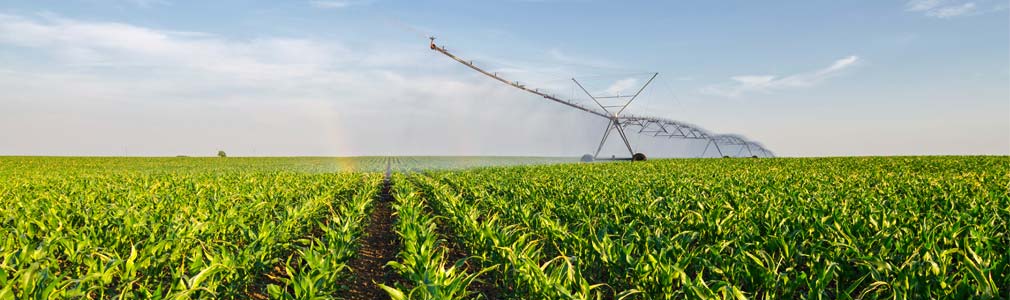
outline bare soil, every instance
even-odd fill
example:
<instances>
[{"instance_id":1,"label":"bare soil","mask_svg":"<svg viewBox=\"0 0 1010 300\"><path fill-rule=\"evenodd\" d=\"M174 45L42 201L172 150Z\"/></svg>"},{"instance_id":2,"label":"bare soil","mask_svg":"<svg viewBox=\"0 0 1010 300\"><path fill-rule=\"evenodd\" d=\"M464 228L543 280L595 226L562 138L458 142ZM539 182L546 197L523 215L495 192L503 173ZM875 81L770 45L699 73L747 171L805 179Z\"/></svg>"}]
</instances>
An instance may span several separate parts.
<instances>
[{"instance_id":1,"label":"bare soil","mask_svg":"<svg viewBox=\"0 0 1010 300\"><path fill-rule=\"evenodd\" d=\"M348 263L354 275L349 282L344 285L348 287L346 294L342 295L344 299L355 300L389 299L388 294L379 287L379 283L391 286L403 280L391 269L385 267L386 263L396 259L396 255L400 246L396 235L393 231L394 220L390 204L393 200L390 191L391 184L388 170L379 198L375 203L363 236L360 242L360 247L356 256Z\"/></svg>"}]
</instances>

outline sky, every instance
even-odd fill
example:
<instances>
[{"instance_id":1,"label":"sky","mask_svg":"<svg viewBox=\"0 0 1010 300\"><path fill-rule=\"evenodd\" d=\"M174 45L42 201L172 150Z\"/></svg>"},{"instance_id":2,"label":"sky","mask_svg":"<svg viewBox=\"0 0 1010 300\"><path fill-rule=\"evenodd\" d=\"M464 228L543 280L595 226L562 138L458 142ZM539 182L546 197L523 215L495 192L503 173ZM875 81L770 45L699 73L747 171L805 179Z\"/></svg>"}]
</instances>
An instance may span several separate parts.
<instances>
[{"instance_id":1,"label":"sky","mask_svg":"<svg viewBox=\"0 0 1010 300\"><path fill-rule=\"evenodd\" d=\"M500 75L580 103L590 101L570 80L576 77L595 95L631 95L655 72L660 74L628 108L629 113L664 117L694 124L714 133L743 135L781 156L938 155L1010 155L1010 2L993 0L619 1L565 0L413 1L362 0L208 1L160 0L0 0L0 155L169 156L181 155L208 156L223 150L234 156L468 155L577 156L594 151L608 121L500 84L428 49L428 35L455 54ZM636 149L654 156L697 156L705 143L633 136ZM620 145L611 140L603 153L621 154Z\"/></svg>"}]
</instances>

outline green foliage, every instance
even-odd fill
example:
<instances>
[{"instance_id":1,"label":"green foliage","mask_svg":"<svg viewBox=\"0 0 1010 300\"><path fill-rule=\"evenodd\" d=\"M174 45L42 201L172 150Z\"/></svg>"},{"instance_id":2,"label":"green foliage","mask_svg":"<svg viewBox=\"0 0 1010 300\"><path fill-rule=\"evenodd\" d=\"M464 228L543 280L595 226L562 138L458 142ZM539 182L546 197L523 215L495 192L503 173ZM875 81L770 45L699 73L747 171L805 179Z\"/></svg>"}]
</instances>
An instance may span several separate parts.
<instances>
[{"instance_id":1,"label":"green foliage","mask_svg":"<svg viewBox=\"0 0 1010 300\"><path fill-rule=\"evenodd\" d=\"M398 255L399 261L390 261L387 266L396 270L413 288L402 286L392 287L380 285L394 299L469 299L472 293L466 289L479 276L495 268L491 266L470 274L463 269L467 258L458 260L448 267L447 249L439 235L435 219L424 211L424 204L403 177L398 175L395 179L394 196L397 201L394 208L398 217L395 230L401 241L401 249Z\"/></svg>"},{"instance_id":2,"label":"green foliage","mask_svg":"<svg viewBox=\"0 0 1010 300\"><path fill-rule=\"evenodd\" d=\"M346 263L354 254L380 183L387 160L401 171L430 170L425 173L394 175L397 221L395 229L402 243L397 260L388 264L406 283L383 287L393 299L466 299L483 297L473 287L479 280L496 287L501 299L801 299L1008 298L1010 288L1010 157L908 157L884 158L656 160L632 163L605 163L460 169L474 166L519 164L523 159L453 158L102 158L0 157L0 299L130 298L141 299L223 298L326 299L337 297L347 288L338 285L352 275ZM450 260L449 244L470 255L465 260ZM534 162L548 164L563 160L541 159Z\"/></svg>"},{"instance_id":3,"label":"green foliage","mask_svg":"<svg viewBox=\"0 0 1010 300\"><path fill-rule=\"evenodd\" d=\"M375 174L349 173L312 174L258 168L247 165L220 169L203 159L182 159L190 163L145 165L148 159L0 158L0 299L105 298L163 299L168 298L248 298L266 294L304 299L335 295L334 280L350 274L343 265L354 252L360 222L381 178ZM153 159L163 163L180 159Z\"/></svg>"},{"instance_id":4,"label":"green foliage","mask_svg":"<svg viewBox=\"0 0 1010 300\"><path fill-rule=\"evenodd\" d=\"M557 299L616 298L638 299L723 298L881 299L888 298L998 298L1010 295L1010 227L1010 160L1006 157L904 157L890 158L770 159L752 160L663 160L640 163L613 163L477 169L413 177L433 209L447 219L467 251L481 257L486 263L500 265L491 279L515 298Z\"/></svg>"}]
</instances>

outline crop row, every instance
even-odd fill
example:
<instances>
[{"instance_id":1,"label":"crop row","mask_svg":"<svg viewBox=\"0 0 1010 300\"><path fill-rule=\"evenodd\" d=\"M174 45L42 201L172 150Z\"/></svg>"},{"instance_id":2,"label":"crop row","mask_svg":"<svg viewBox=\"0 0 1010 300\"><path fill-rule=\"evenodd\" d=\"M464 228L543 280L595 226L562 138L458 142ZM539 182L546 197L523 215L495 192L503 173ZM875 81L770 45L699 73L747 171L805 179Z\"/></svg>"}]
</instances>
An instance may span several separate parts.
<instances>
[{"instance_id":1,"label":"crop row","mask_svg":"<svg viewBox=\"0 0 1010 300\"><path fill-rule=\"evenodd\" d=\"M350 159L144 159L0 158L0 299L85 298L183 299L190 298L316 299L339 298L351 273L346 262L354 255L382 179L377 173L331 172L341 170L377 171L388 162L408 174L393 174L398 255L387 267L404 280L381 285L395 299L466 299L493 296L508 299L579 299L784 298L825 299L927 298L1010 298L1010 157L930 157L731 160L715 159L454 169L452 159L384 158L371 157ZM438 166L439 171L417 169L423 165ZM464 163L483 164L478 157Z\"/></svg>"},{"instance_id":2,"label":"crop row","mask_svg":"<svg viewBox=\"0 0 1010 300\"><path fill-rule=\"evenodd\" d=\"M678 160L628 164L591 164L479 169L414 176L432 208L449 221L460 244L487 264L500 266L487 279L517 298L622 298L649 299L704 298L931 298L1006 297L1010 286L1010 229L1010 163L1006 157L930 157L910 158L733 160Z\"/></svg>"},{"instance_id":3,"label":"crop row","mask_svg":"<svg viewBox=\"0 0 1010 300\"><path fill-rule=\"evenodd\" d=\"M380 177L372 174L346 173L319 174L272 171L219 170L190 166L186 170L114 168L96 172L90 164L74 160L53 159L47 162L2 165L0 176L0 299L19 298L128 298L151 299L178 298L304 298L308 295L337 293L336 279L351 275L343 264L354 252L362 221L376 192Z\"/></svg>"},{"instance_id":4,"label":"crop row","mask_svg":"<svg viewBox=\"0 0 1010 300\"><path fill-rule=\"evenodd\" d=\"M389 262L388 266L395 270L408 284L393 286L380 285L394 299L469 299L473 293L467 289L480 274L493 270L495 265L476 272L468 273L465 267L466 257L450 263L444 239L439 234L438 225L433 217L427 210L425 204L413 187L406 180L405 176L399 175L394 178L395 185L393 195L396 200L394 207L397 216L396 233L400 239L401 249L398 255L398 260Z\"/></svg>"}]
</instances>

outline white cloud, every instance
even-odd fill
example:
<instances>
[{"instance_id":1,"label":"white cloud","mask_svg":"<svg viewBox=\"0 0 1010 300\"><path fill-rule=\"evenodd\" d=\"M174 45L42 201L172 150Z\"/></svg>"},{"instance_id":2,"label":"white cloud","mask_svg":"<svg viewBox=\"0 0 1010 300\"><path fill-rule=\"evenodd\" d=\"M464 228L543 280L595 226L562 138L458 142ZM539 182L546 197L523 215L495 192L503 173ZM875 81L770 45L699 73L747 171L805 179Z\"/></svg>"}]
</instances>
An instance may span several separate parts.
<instances>
[{"instance_id":1,"label":"white cloud","mask_svg":"<svg viewBox=\"0 0 1010 300\"><path fill-rule=\"evenodd\" d=\"M786 89L811 87L822 82L855 65L859 60L859 56L850 56L838 60L828 67L814 71L781 77L772 75L744 75L731 77L733 83L725 84L713 85L702 88L700 92L704 94L726 97L737 97L748 93L759 92L769 92Z\"/></svg>"},{"instance_id":2,"label":"white cloud","mask_svg":"<svg viewBox=\"0 0 1010 300\"><path fill-rule=\"evenodd\" d=\"M949 18L961 16L971 14L977 12L977 7L975 3L965 3L961 5L943 7L925 12L928 16L940 18Z\"/></svg>"},{"instance_id":3,"label":"white cloud","mask_svg":"<svg viewBox=\"0 0 1010 300\"><path fill-rule=\"evenodd\" d=\"M621 65L611 61L593 58L572 56L558 48L553 48L547 51L547 56L556 63L577 67L595 69L622 69Z\"/></svg>"},{"instance_id":4,"label":"white cloud","mask_svg":"<svg viewBox=\"0 0 1010 300\"><path fill-rule=\"evenodd\" d=\"M938 7L943 4L944 0L910 0L906 5L906 11L928 11Z\"/></svg>"},{"instance_id":5,"label":"white cloud","mask_svg":"<svg viewBox=\"0 0 1010 300\"><path fill-rule=\"evenodd\" d=\"M257 78L268 79L286 76L309 75L317 71L319 67L336 62L350 52L338 44L300 39L270 38L247 40L228 40L210 34L164 31L118 23L84 22L57 17L34 19L0 14L0 43L41 50L48 52L61 62L76 66L135 67L148 67L213 72L243 78Z\"/></svg>"},{"instance_id":6,"label":"white cloud","mask_svg":"<svg viewBox=\"0 0 1010 300\"><path fill-rule=\"evenodd\" d=\"M927 16L931 17L944 19L977 14L981 13L979 10L979 5L975 2L968 2L961 0L912 0L906 3L906 11L913 12L920 12Z\"/></svg>"},{"instance_id":7,"label":"white cloud","mask_svg":"<svg viewBox=\"0 0 1010 300\"><path fill-rule=\"evenodd\" d=\"M605 95L608 96L616 95L620 94L625 95L629 95L635 92L632 89L639 87L639 81L635 78L626 78L618 80L605 89Z\"/></svg>"},{"instance_id":8,"label":"white cloud","mask_svg":"<svg viewBox=\"0 0 1010 300\"><path fill-rule=\"evenodd\" d=\"M166 5L170 4L170 2L166 0L124 0L127 2L134 5L142 7L149 7L159 5Z\"/></svg>"},{"instance_id":9,"label":"white cloud","mask_svg":"<svg viewBox=\"0 0 1010 300\"><path fill-rule=\"evenodd\" d=\"M453 155L579 155L590 147L598 132L585 132L586 148L579 147L583 125L595 119L497 84L417 46L385 42L380 45L349 47L331 40L268 37L233 39L209 33L171 31L120 23L83 21L55 16L32 17L0 14L0 91L0 128L15 130L0 130L0 154L118 155L126 145L134 155L164 155L210 153L218 147L240 154L277 155L434 154ZM574 115L559 124L557 118ZM555 131L543 131L545 127L559 128Z\"/></svg>"},{"instance_id":10,"label":"white cloud","mask_svg":"<svg viewBox=\"0 0 1010 300\"><path fill-rule=\"evenodd\" d=\"M826 69L819 71L817 75L826 75L827 73L831 73L836 72L849 67L858 62L859 58L858 56L851 56L835 61L831 66Z\"/></svg>"},{"instance_id":11,"label":"white cloud","mask_svg":"<svg viewBox=\"0 0 1010 300\"><path fill-rule=\"evenodd\" d=\"M355 5L360 5L370 3L370 1L365 1L343 0L313 0L308 2L313 6L318 8L329 9L337 9L349 7Z\"/></svg>"}]
</instances>

